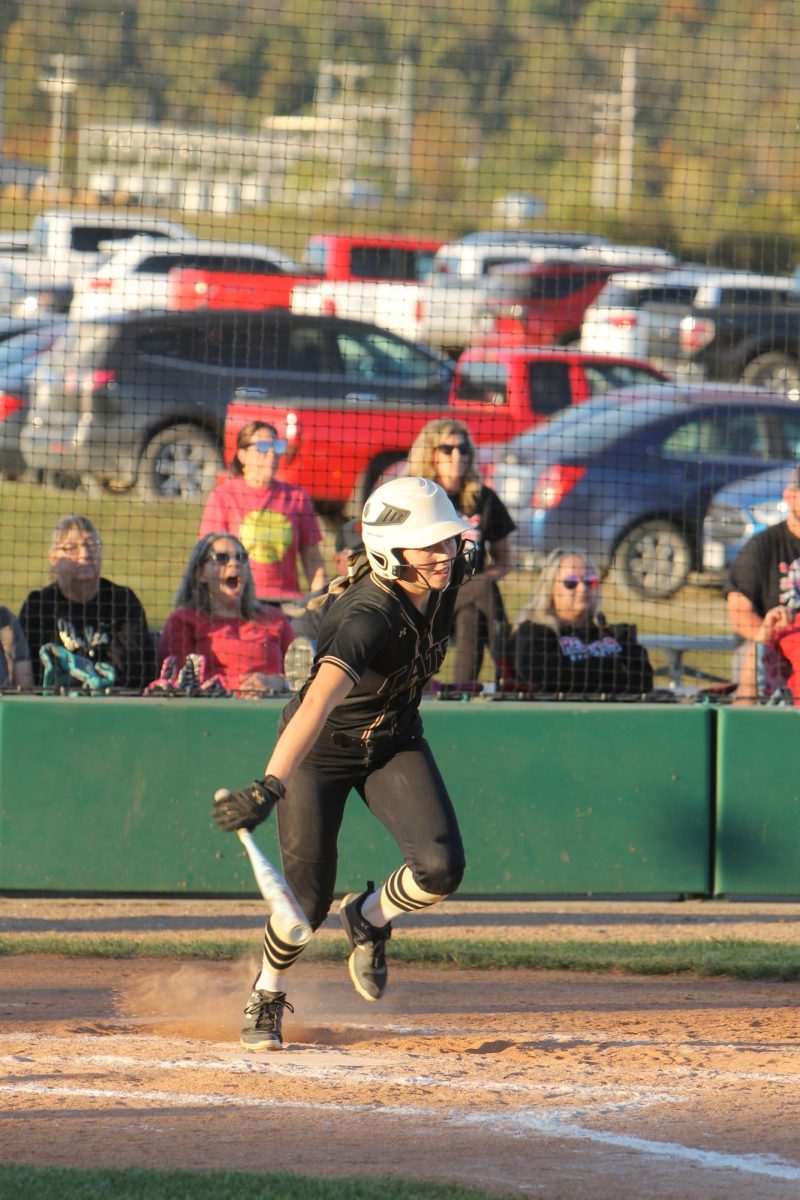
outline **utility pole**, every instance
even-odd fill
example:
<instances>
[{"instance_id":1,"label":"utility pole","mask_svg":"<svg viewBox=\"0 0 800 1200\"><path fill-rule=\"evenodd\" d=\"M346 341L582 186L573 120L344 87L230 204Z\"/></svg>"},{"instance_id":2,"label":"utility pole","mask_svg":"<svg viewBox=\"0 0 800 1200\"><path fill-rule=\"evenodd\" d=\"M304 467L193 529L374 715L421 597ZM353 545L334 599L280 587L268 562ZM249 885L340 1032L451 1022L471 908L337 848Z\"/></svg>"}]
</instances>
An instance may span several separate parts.
<instances>
[{"instance_id":1,"label":"utility pole","mask_svg":"<svg viewBox=\"0 0 800 1200\"><path fill-rule=\"evenodd\" d=\"M618 166L615 141L615 134L619 124L619 93L607 92L593 94L592 118L594 130L593 141L592 203L597 209L612 210L615 206L615 202L618 190Z\"/></svg>"},{"instance_id":2,"label":"utility pole","mask_svg":"<svg viewBox=\"0 0 800 1200\"><path fill-rule=\"evenodd\" d=\"M69 97L74 93L78 85L75 72L83 63L79 57L59 53L51 57L51 69L40 81L40 89L50 94L52 113L50 145L50 186L56 196L63 182L64 172L64 153L68 124Z\"/></svg>"},{"instance_id":3,"label":"utility pole","mask_svg":"<svg viewBox=\"0 0 800 1200\"><path fill-rule=\"evenodd\" d=\"M629 214L632 204L634 181L634 163L637 69L637 48L631 44L623 48L619 114L619 138L618 159L617 204L618 211L623 214Z\"/></svg>"},{"instance_id":4,"label":"utility pole","mask_svg":"<svg viewBox=\"0 0 800 1200\"><path fill-rule=\"evenodd\" d=\"M412 54L406 52L398 64L395 133L395 158L396 162L395 183L396 197L404 202L412 195L412 162L415 106L415 62Z\"/></svg>"}]
</instances>

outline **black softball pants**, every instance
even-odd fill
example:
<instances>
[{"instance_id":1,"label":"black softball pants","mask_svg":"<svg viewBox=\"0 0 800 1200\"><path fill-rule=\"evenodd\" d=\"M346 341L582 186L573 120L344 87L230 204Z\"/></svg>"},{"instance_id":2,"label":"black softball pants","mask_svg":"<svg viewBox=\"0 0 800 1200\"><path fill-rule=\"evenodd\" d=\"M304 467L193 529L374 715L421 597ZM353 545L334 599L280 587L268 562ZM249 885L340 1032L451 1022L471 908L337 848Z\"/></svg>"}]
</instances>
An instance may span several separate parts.
<instances>
[{"instance_id":1,"label":"black softball pants","mask_svg":"<svg viewBox=\"0 0 800 1200\"><path fill-rule=\"evenodd\" d=\"M338 862L337 841L349 792L355 788L370 811L379 819L393 837L418 886L432 895L446 896L455 891L461 881L465 865L464 851L455 811L426 739L419 736L373 766L354 763L352 754L326 753L320 746L328 741L324 733L294 776L276 810L283 871L296 899L315 930L325 919L333 899Z\"/></svg>"}]
</instances>

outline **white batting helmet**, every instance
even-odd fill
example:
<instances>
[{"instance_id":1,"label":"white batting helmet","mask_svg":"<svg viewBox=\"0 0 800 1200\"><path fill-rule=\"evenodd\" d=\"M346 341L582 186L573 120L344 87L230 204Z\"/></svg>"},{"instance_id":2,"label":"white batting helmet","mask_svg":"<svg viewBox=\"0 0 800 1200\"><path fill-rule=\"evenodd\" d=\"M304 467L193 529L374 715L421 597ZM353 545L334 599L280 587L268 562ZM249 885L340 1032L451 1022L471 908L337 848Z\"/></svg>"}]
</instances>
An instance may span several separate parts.
<instances>
[{"instance_id":1,"label":"white batting helmet","mask_svg":"<svg viewBox=\"0 0 800 1200\"><path fill-rule=\"evenodd\" d=\"M472 528L469 523L459 517L444 489L432 480L414 476L393 479L376 489L366 501L362 514L362 538L371 568L376 575L389 580L398 578L401 568L406 565L398 554L400 550L425 548L451 537L458 537Z\"/></svg>"}]
</instances>

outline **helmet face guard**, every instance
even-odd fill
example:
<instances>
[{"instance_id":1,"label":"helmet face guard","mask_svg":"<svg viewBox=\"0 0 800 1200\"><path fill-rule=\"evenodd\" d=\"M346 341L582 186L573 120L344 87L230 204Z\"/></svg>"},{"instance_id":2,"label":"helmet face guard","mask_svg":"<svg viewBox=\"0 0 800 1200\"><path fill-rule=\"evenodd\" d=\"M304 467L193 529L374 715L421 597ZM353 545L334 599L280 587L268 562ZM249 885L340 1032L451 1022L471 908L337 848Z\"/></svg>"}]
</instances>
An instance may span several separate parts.
<instances>
[{"instance_id":1,"label":"helmet face guard","mask_svg":"<svg viewBox=\"0 0 800 1200\"><path fill-rule=\"evenodd\" d=\"M378 577L387 580L399 579L402 569L408 565L401 556L402 550L426 548L452 537L459 539L473 528L458 515L445 491L433 481L419 477L403 477L391 480L377 489L366 501L362 515L362 537L371 568Z\"/></svg>"}]
</instances>

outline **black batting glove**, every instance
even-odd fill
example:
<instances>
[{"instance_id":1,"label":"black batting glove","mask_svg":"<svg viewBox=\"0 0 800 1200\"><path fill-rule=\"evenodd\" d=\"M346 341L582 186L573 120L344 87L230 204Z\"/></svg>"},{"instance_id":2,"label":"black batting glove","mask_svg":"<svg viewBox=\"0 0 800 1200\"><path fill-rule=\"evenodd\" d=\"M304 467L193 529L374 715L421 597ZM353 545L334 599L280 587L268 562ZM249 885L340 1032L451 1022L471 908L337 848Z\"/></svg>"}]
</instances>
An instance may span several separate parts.
<instances>
[{"instance_id":1,"label":"black batting glove","mask_svg":"<svg viewBox=\"0 0 800 1200\"><path fill-rule=\"evenodd\" d=\"M240 829L251 830L268 818L277 803L285 794L285 788L281 781L271 774L262 780L256 780L245 788L232 792L220 788L215 794L211 817L222 831L229 832Z\"/></svg>"}]
</instances>

